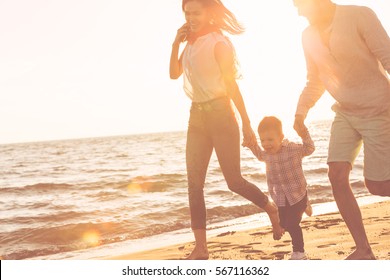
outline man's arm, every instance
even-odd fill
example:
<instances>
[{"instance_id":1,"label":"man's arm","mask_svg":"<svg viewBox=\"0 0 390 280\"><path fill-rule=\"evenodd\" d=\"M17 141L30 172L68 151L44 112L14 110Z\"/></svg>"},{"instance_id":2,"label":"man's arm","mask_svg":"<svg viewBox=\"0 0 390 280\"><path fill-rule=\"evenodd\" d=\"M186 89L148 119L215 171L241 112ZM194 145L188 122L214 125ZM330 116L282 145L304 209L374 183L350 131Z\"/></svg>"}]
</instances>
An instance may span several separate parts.
<instances>
[{"instance_id":1,"label":"man's arm","mask_svg":"<svg viewBox=\"0 0 390 280\"><path fill-rule=\"evenodd\" d=\"M359 18L358 26L360 34L365 41L367 46L370 50L381 63L388 73L390 74L390 39L386 31L379 20L375 13L371 9L363 6Z\"/></svg>"},{"instance_id":2,"label":"man's arm","mask_svg":"<svg viewBox=\"0 0 390 280\"><path fill-rule=\"evenodd\" d=\"M306 129L304 122L309 111L316 103L325 91L325 87L319 77L319 72L317 67L313 59L310 55L307 49L303 39L303 48L306 62L307 72L307 80L306 85L301 94L298 102L295 117L294 128L298 134L303 133Z\"/></svg>"}]
</instances>

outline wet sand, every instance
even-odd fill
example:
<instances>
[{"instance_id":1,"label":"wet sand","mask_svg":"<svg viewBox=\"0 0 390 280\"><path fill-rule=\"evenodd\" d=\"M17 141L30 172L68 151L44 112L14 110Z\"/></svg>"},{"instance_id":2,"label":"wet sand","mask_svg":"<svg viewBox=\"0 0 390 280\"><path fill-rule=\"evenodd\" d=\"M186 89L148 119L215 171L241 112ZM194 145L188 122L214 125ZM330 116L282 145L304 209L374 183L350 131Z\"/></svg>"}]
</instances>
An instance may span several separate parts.
<instances>
[{"instance_id":1,"label":"wet sand","mask_svg":"<svg viewBox=\"0 0 390 280\"><path fill-rule=\"evenodd\" d=\"M291 239L287 232L279 241L272 240L272 230L270 226L243 231L227 231L215 236L209 237L208 244L210 259L219 260L280 260L289 259L291 252ZM303 230L305 245L305 249L309 259L316 260L341 260L348 256L354 249L354 242L343 220L338 212L304 218L301 224ZM376 258L382 260L390 260L390 200L361 206L364 223L369 240ZM114 256L108 259L123 260L164 260L181 259L190 253L195 244L192 242L170 246L163 246L157 249L146 251Z\"/></svg>"}]
</instances>

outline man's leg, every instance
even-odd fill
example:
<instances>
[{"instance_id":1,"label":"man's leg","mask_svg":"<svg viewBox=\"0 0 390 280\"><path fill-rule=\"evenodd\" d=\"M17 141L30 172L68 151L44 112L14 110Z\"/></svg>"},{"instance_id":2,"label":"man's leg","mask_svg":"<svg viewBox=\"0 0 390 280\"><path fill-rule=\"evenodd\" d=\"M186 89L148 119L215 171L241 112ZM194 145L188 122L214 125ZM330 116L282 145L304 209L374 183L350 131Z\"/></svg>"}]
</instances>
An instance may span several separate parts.
<instances>
[{"instance_id":1,"label":"man's leg","mask_svg":"<svg viewBox=\"0 0 390 280\"><path fill-rule=\"evenodd\" d=\"M390 180L384 181L374 181L366 179L365 178L365 182L366 186L370 192L371 194L381 196L390 196ZM390 169L390 165L388 168Z\"/></svg>"},{"instance_id":2,"label":"man's leg","mask_svg":"<svg viewBox=\"0 0 390 280\"><path fill-rule=\"evenodd\" d=\"M382 196L390 196L390 108L389 110L371 118L366 118L357 122L358 129L362 136L364 144L364 174L366 187L367 187L371 194Z\"/></svg>"},{"instance_id":3,"label":"man's leg","mask_svg":"<svg viewBox=\"0 0 390 280\"><path fill-rule=\"evenodd\" d=\"M356 244L356 250L345 259L351 260L376 259L372 251L363 225L361 212L353 193L349 181L349 176L351 168L351 164L348 162L329 162L329 177L332 187L333 194L340 212Z\"/></svg>"}]
</instances>

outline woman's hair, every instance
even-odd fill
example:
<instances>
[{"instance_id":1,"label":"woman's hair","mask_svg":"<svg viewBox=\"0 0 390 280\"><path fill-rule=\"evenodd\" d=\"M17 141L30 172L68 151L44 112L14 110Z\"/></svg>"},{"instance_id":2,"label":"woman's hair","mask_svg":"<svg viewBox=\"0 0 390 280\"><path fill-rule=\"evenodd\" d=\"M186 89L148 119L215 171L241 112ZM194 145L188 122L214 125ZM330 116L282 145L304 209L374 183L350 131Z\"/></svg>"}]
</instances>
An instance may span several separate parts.
<instances>
[{"instance_id":1,"label":"woman's hair","mask_svg":"<svg viewBox=\"0 0 390 280\"><path fill-rule=\"evenodd\" d=\"M226 8L220 0L182 0L182 7L183 12L186 4L191 1L196 1L201 3L208 11L211 15L212 19L212 24L218 28L227 32L234 35L244 33L244 28L237 20L235 16L231 11Z\"/></svg>"}]
</instances>

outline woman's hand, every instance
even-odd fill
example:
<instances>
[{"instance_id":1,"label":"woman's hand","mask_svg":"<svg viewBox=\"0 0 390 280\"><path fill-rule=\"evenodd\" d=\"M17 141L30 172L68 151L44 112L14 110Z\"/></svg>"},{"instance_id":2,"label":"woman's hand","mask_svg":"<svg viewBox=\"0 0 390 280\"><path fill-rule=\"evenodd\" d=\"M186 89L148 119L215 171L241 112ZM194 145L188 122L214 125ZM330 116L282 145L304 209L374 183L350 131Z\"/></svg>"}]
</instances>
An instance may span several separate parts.
<instances>
[{"instance_id":1,"label":"woman's hand","mask_svg":"<svg viewBox=\"0 0 390 280\"><path fill-rule=\"evenodd\" d=\"M179 44L185 41L186 41L188 33L188 23L186 23L182 25L177 31L176 38L175 36L174 44Z\"/></svg>"},{"instance_id":2,"label":"woman's hand","mask_svg":"<svg viewBox=\"0 0 390 280\"><path fill-rule=\"evenodd\" d=\"M171 54L169 72L171 80L172 79L177 79L182 75L183 71L181 61L181 57L180 59L179 54L180 44L186 40L188 32L188 25L189 24L185 23L177 30L177 33L174 41L172 45L172 50Z\"/></svg>"},{"instance_id":3,"label":"woman's hand","mask_svg":"<svg viewBox=\"0 0 390 280\"><path fill-rule=\"evenodd\" d=\"M252 147L256 145L257 143L256 135L255 134L253 130L250 125L244 125L242 129L243 131L243 141L242 146L247 147Z\"/></svg>"}]
</instances>

